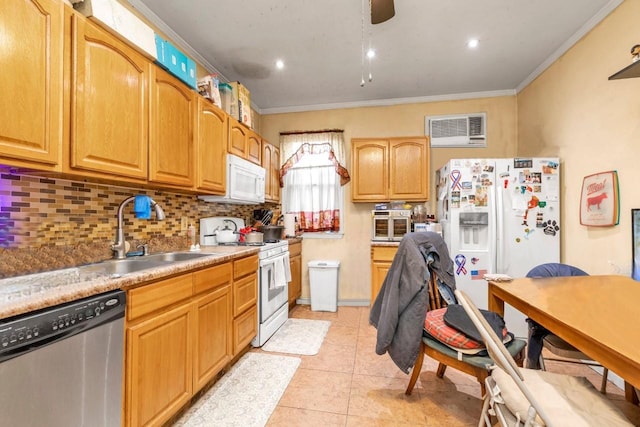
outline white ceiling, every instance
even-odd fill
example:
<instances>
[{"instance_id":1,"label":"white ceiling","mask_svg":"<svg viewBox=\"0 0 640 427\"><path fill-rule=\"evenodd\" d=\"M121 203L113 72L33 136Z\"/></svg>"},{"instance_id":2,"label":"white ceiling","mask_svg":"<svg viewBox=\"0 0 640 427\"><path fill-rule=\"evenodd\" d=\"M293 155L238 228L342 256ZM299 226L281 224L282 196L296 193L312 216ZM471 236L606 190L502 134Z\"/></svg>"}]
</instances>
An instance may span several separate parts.
<instances>
[{"instance_id":1,"label":"white ceiling","mask_svg":"<svg viewBox=\"0 0 640 427\"><path fill-rule=\"evenodd\" d=\"M240 81L250 90L253 107L262 113L300 111L344 106L377 105L516 93L622 2L622 0L395 0L396 15L390 21L372 26L366 18L364 44L375 48L377 55L371 62L372 81L360 86L363 71L366 81L369 70L367 59L362 68L362 0L254 0L230 1L192 0L188 2L169 0L128 0L132 5L161 28L189 55L229 81ZM478 38L481 44L474 50L467 49L466 43L469 38ZM276 59L285 61L284 70L275 70Z\"/></svg>"}]
</instances>

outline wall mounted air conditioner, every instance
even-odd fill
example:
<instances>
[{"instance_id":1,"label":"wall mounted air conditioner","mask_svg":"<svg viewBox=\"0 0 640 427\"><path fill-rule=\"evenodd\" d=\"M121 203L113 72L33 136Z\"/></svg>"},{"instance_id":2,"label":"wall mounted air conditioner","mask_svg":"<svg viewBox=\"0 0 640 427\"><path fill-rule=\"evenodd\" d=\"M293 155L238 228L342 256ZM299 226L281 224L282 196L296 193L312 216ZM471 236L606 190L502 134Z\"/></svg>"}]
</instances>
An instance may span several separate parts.
<instances>
[{"instance_id":1,"label":"wall mounted air conditioner","mask_svg":"<svg viewBox=\"0 0 640 427\"><path fill-rule=\"evenodd\" d=\"M486 147L486 113L472 113L474 114L455 115L425 116L425 132L430 138L430 147Z\"/></svg>"}]
</instances>

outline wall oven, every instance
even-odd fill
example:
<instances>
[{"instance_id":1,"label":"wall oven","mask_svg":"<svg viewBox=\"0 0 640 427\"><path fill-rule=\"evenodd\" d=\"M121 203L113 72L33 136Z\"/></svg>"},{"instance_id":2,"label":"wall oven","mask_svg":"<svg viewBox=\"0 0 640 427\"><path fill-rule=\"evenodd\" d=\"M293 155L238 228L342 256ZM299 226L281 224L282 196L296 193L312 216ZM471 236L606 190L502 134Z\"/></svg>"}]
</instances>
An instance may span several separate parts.
<instances>
[{"instance_id":1,"label":"wall oven","mask_svg":"<svg viewBox=\"0 0 640 427\"><path fill-rule=\"evenodd\" d=\"M372 240L377 241L400 241L405 234L411 231L411 210L372 210Z\"/></svg>"},{"instance_id":2,"label":"wall oven","mask_svg":"<svg viewBox=\"0 0 640 427\"><path fill-rule=\"evenodd\" d=\"M288 245L288 241L280 241L273 243L268 243L263 246L258 254L259 258L258 285L258 332L251 344L255 347L261 347L286 321L288 317L288 283L291 279Z\"/></svg>"}]
</instances>

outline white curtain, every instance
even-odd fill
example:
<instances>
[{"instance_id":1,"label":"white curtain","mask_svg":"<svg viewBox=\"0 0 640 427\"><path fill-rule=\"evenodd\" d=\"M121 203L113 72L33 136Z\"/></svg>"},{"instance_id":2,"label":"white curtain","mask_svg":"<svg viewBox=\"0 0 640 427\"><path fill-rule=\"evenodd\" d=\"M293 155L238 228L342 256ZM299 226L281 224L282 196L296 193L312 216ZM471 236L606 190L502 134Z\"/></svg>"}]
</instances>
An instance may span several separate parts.
<instances>
[{"instance_id":1,"label":"white curtain","mask_svg":"<svg viewBox=\"0 0 640 427\"><path fill-rule=\"evenodd\" d=\"M309 144L313 145L320 144L329 144L333 150L337 161L342 165L345 163L345 152L343 136L342 132L329 132L313 133L305 133L281 135L280 141L281 157L285 162L291 158L300 148L303 144Z\"/></svg>"},{"instance_id":2,"label":"white curtain","mask_svg":"<svg viewBox=\"0 0 640 427\"><path fill-rule=\"evenodd\" d=\"M321 231L339 231L340 225L340 209L342 198L342 189L341 184L348 182L349 177L348 172L340 165L344 160L344 145L342 132L324 132L320 133L305 133L281 136L281 152L285 161L281 171L281 177L284 185L282 190L283 204L286 211L296 214L301 230L306 232Z\"/></svg>"}]
</instances>

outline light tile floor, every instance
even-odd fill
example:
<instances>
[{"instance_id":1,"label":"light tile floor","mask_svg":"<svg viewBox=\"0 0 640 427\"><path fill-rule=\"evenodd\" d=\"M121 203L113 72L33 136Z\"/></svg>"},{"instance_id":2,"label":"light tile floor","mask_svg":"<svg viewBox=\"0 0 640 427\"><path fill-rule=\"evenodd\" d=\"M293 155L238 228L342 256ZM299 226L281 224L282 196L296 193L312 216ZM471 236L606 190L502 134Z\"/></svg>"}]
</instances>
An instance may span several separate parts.
<instances>
[{"instance_id":1,"label":"light tile floor","mask_svg":"<svg viewBox=\"0 0 640 427\"><path fill-rule=\"evenodd\" d=\"M289 316L295 318L328 320L332 322L319 353L314 356L301 356L302 362L266 426L308 426L328 427L333 426L416 426L437 427L476 426L481 409L480 388L475 378L453 369L448 369L443 380L435 376L436 363L426 355L421 375L411 396L403 394L410 376L400 371L387 355L380 356L375 353L376 331L368 322L369 307L339 307L336 313L311 311L308 305L294 307ZM640 425L640 408L624 401L624 392L609 381L607 395L635 425ZM547 362L548 370L586 376L599 388L600 376L588 367L578 365Z\"/></svg>"}]
</instances>

